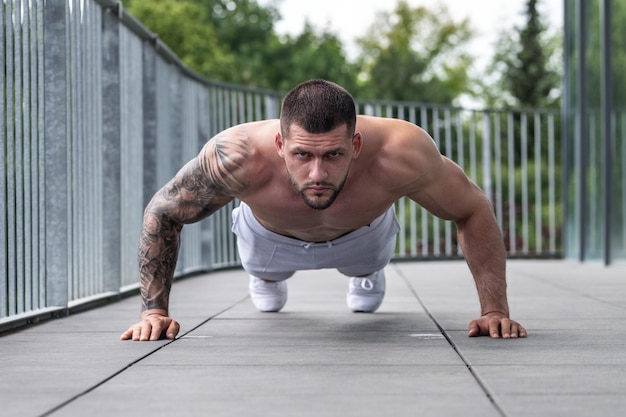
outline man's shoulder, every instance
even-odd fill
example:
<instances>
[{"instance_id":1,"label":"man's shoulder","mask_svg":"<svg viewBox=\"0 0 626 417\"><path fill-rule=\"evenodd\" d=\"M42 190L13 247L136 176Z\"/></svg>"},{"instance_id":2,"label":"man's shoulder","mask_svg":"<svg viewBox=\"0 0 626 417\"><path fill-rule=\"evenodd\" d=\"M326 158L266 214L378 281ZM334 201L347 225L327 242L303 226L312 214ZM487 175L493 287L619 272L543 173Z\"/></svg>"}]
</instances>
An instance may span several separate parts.
<instances>
[{"instance_id":1,"label":"man's shoulder","mask_svg":"<svg viewBox=\"0 0 626 417\"><path fill-rule=\"evenodd\" d=\"M397 190L407 190L414 191L413 187L423 179L425 174L438 167L441 162L441 155L435 143L428 133L413 123L398 119L367 116L359 117L357 128L363 136L364 148L364 162L368 170L376 174L377 180L386 188ZM367 146L373 142L376 146Z\"/></svg>"}]
</instances>

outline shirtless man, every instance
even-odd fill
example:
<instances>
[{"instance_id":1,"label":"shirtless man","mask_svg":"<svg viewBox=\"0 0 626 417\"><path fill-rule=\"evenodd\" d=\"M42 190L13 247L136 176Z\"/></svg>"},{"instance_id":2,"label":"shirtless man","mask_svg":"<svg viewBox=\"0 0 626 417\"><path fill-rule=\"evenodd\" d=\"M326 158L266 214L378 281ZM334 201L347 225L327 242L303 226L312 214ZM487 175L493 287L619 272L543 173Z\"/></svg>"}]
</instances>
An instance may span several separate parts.
<instances>
[{"instance_id":1,"label":"shirtless man","mask_svg":"<svg viewBox=\"0 0 626 417\"><path fill-rule=\"evenodd\" d=\"M384 268L392 257L398 227L392 204L405 195L438 217L454 221L465 258L475 281L480 303L481 317L470 322L468 335L510 338L526 337L526 330L510 318L506 290L505 266L506 256L502 238L489 203L484 194L455 163L441 155L430 136L416 125L400 120L356 115L354 100L343 88L325 80L311 80L296 87L284 98L280 119L248 123L229 128L208 141L197 157L185 165L170 182L157 192L145 210L139 253L142 306L141 320L122 334L121 340L157 340L161 337L174 338L179 331L179 324L168 315L169 295L177 258L180 233L184 224L196 222L212 214L236 197L242 203L233 213L233 231L237 234L238 248L243 266L250 276L250 296L260 311L280 311L287 299L286 281L296 270L333 268L350 277L347 301L353 311L374 312L382 302L385 288Z\"/></svg>"}]
</instances>

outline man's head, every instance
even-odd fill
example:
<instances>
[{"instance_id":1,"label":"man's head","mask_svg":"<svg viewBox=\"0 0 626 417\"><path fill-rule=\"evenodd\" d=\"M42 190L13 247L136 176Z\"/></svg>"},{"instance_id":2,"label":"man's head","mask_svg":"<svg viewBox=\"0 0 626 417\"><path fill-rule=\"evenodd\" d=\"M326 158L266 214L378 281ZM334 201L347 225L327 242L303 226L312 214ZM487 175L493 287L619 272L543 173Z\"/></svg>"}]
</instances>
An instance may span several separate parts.
<instances>
[{"instance_id":1,"label":"man's head","mask_svg":"<svg viewBox=\"0 0 626 417\"><path fill-rule=\"evenodd\" d=\"M356 117L355 104L350 94L340 86L324 80L312 80L301 84L290 91L284 99L281 114L281 132L276 135L276 145L278 153L285 161L288 174L293 185L309 207L320 210L328 208L334 201L346 182L352 160L358 157L361 147L361 134L355 133Z\"/></svg>"},{"instance_id":2,"label":"man's head","mask_svg":"<svg viewBox=\"0 0 626 417\"><path fill-rule=\"evenodd\" d=\"M345 89L334 83L324 80L317 79L304 82L293 88L285 97L282 105L280 121L282 134L285 139L289 137L291 125L296 124L310 133L326 133L341 125L345 125L349 134L353 135L356 122L356 110L353 98Z\"/></svg>"}]
</instances>

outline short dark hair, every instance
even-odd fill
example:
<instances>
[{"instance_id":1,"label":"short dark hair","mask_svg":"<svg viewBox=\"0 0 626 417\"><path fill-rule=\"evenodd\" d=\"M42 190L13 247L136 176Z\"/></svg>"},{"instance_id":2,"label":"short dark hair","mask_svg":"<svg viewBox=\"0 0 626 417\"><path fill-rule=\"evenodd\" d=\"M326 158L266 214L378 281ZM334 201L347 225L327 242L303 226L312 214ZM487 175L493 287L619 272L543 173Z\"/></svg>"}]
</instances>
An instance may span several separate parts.
<instances>
[{"instance_id":1,"label":"short dark hair","mask_svg":"<svg viewBox=\"0 0 626 417\"><path fill-rule=\"evenodd\" d=\"M347 134L353 135L356 123L356 110L353 97L342 87L332 82L320 79L315 79L301 83L288 92L283 100L280 119L282 136L289 137L289 128L294 123L308 132L314 134L328 132L344 124L347 128Z\"/></svg>"}]
</instances>

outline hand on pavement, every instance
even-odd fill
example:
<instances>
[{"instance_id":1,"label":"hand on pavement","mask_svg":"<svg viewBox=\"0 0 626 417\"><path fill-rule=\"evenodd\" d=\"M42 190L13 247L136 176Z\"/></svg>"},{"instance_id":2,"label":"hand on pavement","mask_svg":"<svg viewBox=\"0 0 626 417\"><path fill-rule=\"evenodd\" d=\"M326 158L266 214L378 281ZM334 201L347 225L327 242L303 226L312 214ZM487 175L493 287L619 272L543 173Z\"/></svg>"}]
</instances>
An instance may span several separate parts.
<instances>
[{"instance_id":1,"label":"hand on pavement","mask_svg":"<svg viewBox=\"0 0 626 417\"><path fill-rule=\"evenodd\" d=\"M471 337L484 336L490 336L493 338L499 338L501 337L505 339L512 338L523 338L527 337L527 331L518 323L512 320L503 313L499 312L489 312L478 319L471 322L468 327L469 331L467 336Z\"/></svg>"},{"instance_id":2,"label":"hand on pavement","mask_svg":"<svg viewBox=\"0 0 626 417\"><path fill-rule=\"evenodd\" d=\"M156 341L163 337L170 339L174 339L178 333L180 329L179 323L169 317L165 310L147 310L142 313L141 321L133 325L121 335L120 340L147 341Z\"/></svg>"}]
</instances>

